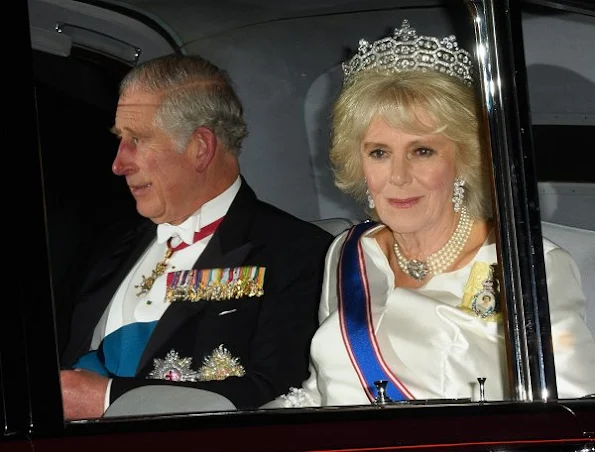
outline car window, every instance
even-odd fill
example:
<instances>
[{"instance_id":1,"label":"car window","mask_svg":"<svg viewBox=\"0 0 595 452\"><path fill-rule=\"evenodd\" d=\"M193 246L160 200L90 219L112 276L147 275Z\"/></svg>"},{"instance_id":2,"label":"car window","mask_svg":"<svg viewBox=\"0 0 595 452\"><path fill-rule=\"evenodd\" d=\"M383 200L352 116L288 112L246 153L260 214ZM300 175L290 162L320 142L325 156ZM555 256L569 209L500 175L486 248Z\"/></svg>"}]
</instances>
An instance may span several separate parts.
<instances>
[{"instance_id":1,"label":"car window","mask_svg":"<svg viewBox=\"0 0 595 452\"><path fill-rule=\"evenodd\" d=\"M594 176L581 164L590 148L589 143L595 133L595 104L592 94L595 88L595 59L581 55L589 55L588 45L595 39L595 17L563 8L556 9L535 5L527 5L523 16L524 24L524 39L537 174L538 175L542 220L595 231L595 222L590 212L595 204ZM577 153L573 158L560 158L560 150L567 149Z\"/></svg>"},{"instance_id":2,"label":"car window","mask_svg":"<svg viewBox=\"0 0 595 452\"><path fill-rule=\"evenodd\" d=\"M244 102L250 133L241 157L243 172L262 198L310 222L338 217L358 222L367 218L363 208L342 194L333 184L328 158L329 107L341 84L341 62L363 36L373 41L405 17L413 18L419 30L432 29L440 36L455 32L465 42L475 44L475 33L463 3L453 10L442 2L428 1L401 9L384 2L364 7L350 3L313 9L306 12L296 11L231 11L219 25L207 30L183 28L184 32L171 31L154 10L150 15L152 30L169 31L169 38L151 38L148 48L141 45L142 33L115 40L129 45L99 52L87 41L54 44L49 52L47 39L34 44L33 67L39 119L39 129L49 252L58 352L64 347L72 306L62 301L79 288L73 276L87 270L81 263L88 258L95 238L111 225L113 218L134 222L139 220L127 185L110 171L118 144L111 131L121 78L131 66L142 59L174 51L200 54L228 69ZM531 7L523 11L523 25L528 24L524 43L539 194L548 213L548 190L560 193L559 182L575 184L591 196L586 202L592 206L593 178L585 162L595 125L594 88L593 64L583 63L586 49L576 51L577 58L561 61L540 47L546 37L561 46L554 51L558 56L593 34L595 27L592 16L557 12L550 9ZM593 230L593 213L583 207L570 225ZM557 30L570 41L566 45L550 31ZM137 48L143 50L129 59L121 54ZM234 14L245 14L249 23L232 20ZM573 152L559 164L561 148ZM554 222L567 214L559 212L545 218ZM45 27L39 12L32 15L37 25ZM202 11L219 18L216 6ZM109 24L99 24L103 33L110 36ZM136 16L124 7L118 14ZM505 277L514 280L520 276L512 272ZM30 2L34 13L41 2ZM512 357L498 357L505 365ZM504 214L500 221L511 222ZM582 60L577 67L570 63ZM93 22L83 22L86 28Z\"/></svg>"},{"instance_id":3,"label":"car window","mask_svg":"<svg viewBox=\"0 0 595 452\"><path fill-rule=\"evenodd\" d=\"M595 178L581 165L590 149L589 143L595 133L595 105L592 94L595 88L595 59L583 56L591 53L587 48L595 39L595 17L592 12L565 7L551 8L532 1L523 10L523 31L531 116L536 175L539 182L538 187L540 210L544 237L568 250L578 265L583 289L586 299L586 318L591 331L595 331L595 302L591 295L594 289L592 273L595 263L595 218L592 214L595 203Z\"/></svg>"},{"instance_id":4,"label":"car window","mask_svg":"<svg viewBox=\"0 0 595 452\"><path fill-rule=\"evenodd\" d=\"M587 149L587 138L593 135L595 104L593 97L595 86L595 59L581 56L589 53L587 47L595 38L595 17L561 9L555 9L529 4L524 8L523 19L524 27L523 31L529 90L531 115L534 128L535 147L540 181L565 182L593 182L595 179L577 164L580 158L570 159L556 159L556 149L563 149L569 145L578 149ZM550 163L554 161L558 161L557 166Z\"/></svg>"}]
</instances>

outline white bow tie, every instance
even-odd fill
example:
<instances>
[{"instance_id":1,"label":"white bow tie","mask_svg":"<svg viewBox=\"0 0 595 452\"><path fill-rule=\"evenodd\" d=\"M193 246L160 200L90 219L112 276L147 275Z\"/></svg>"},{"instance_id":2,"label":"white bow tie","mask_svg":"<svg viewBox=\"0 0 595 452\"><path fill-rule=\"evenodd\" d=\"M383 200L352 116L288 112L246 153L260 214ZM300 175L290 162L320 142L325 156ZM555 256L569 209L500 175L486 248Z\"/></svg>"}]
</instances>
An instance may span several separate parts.
<instances>
[{"instance_id":1,"label":"white bow tie","mask_svg":"<svg viewBox=\"0 0 595 452\"><path fill-rule=\"evenodd\" d=\"M164 243L168 240L173 237L178 237L184 242L190 245L194 243L194 228L184 227L189 225L180 226L182 225L172 225L168 223L158 224L157 231L157 239L158 243Z\"/></svg>"}]
</instances>

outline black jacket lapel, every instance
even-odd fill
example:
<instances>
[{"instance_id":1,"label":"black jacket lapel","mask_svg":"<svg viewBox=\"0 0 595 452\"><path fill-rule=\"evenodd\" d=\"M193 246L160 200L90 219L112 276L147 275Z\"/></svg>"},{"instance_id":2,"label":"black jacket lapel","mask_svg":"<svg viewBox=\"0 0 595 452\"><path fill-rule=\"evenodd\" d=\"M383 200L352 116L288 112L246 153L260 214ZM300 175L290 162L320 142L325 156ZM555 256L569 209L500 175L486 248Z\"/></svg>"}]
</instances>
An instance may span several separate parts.
<instances>
[{"instance_id":1,"label":"black jacket lapel","mask_svg":"<svg viewBox=\"0 0 595 452\"><path fill-rule=\"evenodd\" d=\"M75 312L73 316L73 323L77 325L72 331L74 335L69 341L69 345L65 350L62 356L62 365L68 367L72 365L76 359L87 351L91 343L94 329L121 283L137 260L155 237L155 225L151 222L145 222L124 236L111 238L119 245L112 250L108 257L98 262L98 266L92 271L93 279L85 282L82 286L83 298L75 308Z\"/></svg>"}]
</instances>

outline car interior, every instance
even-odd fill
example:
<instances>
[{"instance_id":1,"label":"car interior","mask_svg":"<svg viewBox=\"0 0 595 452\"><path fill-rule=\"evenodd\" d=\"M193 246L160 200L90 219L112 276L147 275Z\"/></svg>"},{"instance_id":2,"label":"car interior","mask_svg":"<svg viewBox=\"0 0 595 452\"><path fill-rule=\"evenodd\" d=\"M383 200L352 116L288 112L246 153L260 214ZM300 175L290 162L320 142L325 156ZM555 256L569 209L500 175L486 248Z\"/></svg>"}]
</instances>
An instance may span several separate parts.
<instances>
[{"instance_id":1,"label":"car interior","mask_svg":"<svg viewBox=\"0 0 595 452\"><path fill-rule=\"evenodd\" d=\"M419 34L456 35L462 47L470 49L475 43L467 9L440 0L382 0L210 1L171 0L167 2L28 0L38 109L51 270L57 288L75 263L74 255L90 245L90 240L114 219L137 221L136 212L125 183L109 170L118 145L111 132L120 79L132 65L166 53L200 54L228 71L244 104L249 133L240 155L241 171L260 198L336 234L367 218L364 209L335 188L328 159L330 107L342 83L341 62L355 50L361 37L373 41L388 33L407 18ZM587 300L587 322L595 335L595 177L587 164L595 128L595 60L590 43L595 42L595 17L527 1L523 16L523 31L539 197L543 235L570 252L579 267ZM188 402L188 411L196 410L187 393L181 392L159 396ZM137 403L133 409L127 404L122 412L142 414L145 405ZM118 404L106 416L120 416ZM140 395L136 402L155 395ZM217 411L216 399L209 410Z\"/></svg>"},{"instance_id":2,"label":"car interior","mask_svg":"<svg viewBox=\"0 0 595 452\"><path fill-rule=\"evenodd\" d=\"M262 199L315 223L336 234L367 217L363 209L334 186L328 159L330 106L342 83L341 62L355 49L360 38L374 40L392 30L406 17L421 34L429 32L442 36L455 33L461 45L470 49L474 40L466 9L438 1L378 1L362 3L353 1L303 2L199 2L106 2L105 9L92 3L51 0L29 0L34 64L40 108L39 112L50 237L61 249L51 254L56 279L67 273L71 255L85 239L105 226L111 215L134 218L134 208L122 182L109 169L117 144L109 132L117 98L117 85L124 72L136 62L174 51L202 55L228 70L243 101L249 130L240 159L243 174ZM595 182L585 160L595 125L595 69L588 43L595 40L595 17L552 9L528 1L522 19L541 215L544 235L572 252L579 265L589 300L588 317L591 328L595 331L595 208ZM85 186L86 201L73 187ZM72 237L70 247L63 246L65 237ZM70 132L64 135L64 124Z\"/></svg>"}]
</instances>

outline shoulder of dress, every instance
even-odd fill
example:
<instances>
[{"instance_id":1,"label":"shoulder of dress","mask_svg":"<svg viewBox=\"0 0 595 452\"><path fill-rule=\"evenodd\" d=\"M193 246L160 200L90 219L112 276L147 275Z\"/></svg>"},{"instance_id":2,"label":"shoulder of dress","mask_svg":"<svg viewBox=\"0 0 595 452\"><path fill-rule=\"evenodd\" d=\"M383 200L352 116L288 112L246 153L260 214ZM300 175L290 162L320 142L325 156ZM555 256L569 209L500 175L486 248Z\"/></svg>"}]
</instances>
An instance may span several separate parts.
<instances>
[{"instance_id":1,"label":"shoulder of dress","mask_svg":"<svg viewBox=\"0 0 595 452\"><path fill-rule=\"evenodd\" d=\"M328 256L337 256L341 251L343 245L348 235L349 231L349 229L345 231L344 231L336 236L329 247L328 252Z\"/></svg>"},{"instance_id":2,"label":"shoulder of dress","mask_svg":"<svg viewBox=\"0 0 595 452\"><path fill-rule=\"evenodd\" d=\"M352 226L335 237L330 246L327 253L327 257L329 261L338 260L346 241L352 239L359 240L378 229L385 227L383 224L374 222L363 222Z\"/></svg>"},{"instance_id":3,"label":"shoulder of dress","mask_svg":"<svg viewBox=\"0 0 595 452\"><path fill-rule=\"evenodd\" d=\"M546 254L555 249L561 249L561 247L544 236L542 240L543 244L543 250L544 254Z\"/></svg>"}]
</instances>

